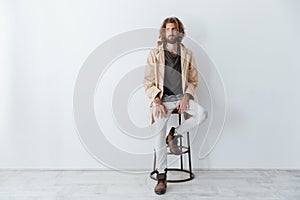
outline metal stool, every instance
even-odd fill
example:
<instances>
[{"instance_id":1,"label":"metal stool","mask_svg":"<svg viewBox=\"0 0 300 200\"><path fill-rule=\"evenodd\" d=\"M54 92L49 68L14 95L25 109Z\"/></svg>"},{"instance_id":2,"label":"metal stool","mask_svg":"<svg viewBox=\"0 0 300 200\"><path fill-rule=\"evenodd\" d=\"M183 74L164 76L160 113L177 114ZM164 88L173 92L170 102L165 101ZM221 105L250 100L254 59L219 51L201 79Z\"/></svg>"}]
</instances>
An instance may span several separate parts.
<instances>
[{"instance_id":1,"label":"metal stool","mask_svg":"<svg viewBox=\"0 0 300 200\"><path fill-rule=\"evenodd\" d=\"M168 152L168 155L171 155L180 156L180 168L168 168L167 167L166 172L171 171L177 171L182 173L186 173L190 176L188 178L182 179L168 179L167 177L167 182L184 182L192 180L194 178L194 174L192 171L191 154L190 143L189 132L187 132L186 135L187 139L187 143L186 146L183 146L182 141L182 135L178 135L174 137L179 137L179 143L180 141L179 147L181 151L182 152L178 155L176 155L170 152ZM154 180L157 180L157 178L153 176L158 173L156 170L156 152L154 152L154 161L153 170L150 174L150 178ZM183 168L183 156L184 154L188 156L188 165L189 169L188 170ZM177 109L173 110L172 114L178 114L179 122L179 126L181 123L181 114L179 114ZM184 113L186 119L187 116L187 115L188 114Z\"/></svg>"}]
</instances>

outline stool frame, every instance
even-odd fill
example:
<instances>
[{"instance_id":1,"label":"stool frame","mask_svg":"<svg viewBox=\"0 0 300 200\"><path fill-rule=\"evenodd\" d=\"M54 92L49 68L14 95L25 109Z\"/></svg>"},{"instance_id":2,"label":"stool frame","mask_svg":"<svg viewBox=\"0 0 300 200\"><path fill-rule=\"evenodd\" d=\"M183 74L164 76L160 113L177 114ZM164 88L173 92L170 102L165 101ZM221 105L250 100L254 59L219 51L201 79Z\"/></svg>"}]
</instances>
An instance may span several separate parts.
<instances>
[{"instance_id":1,"label":"stool frame","mask_svg":"<svg viewBox=\"0 0 300 200\"><path fill-rule=\"evenodd\" d=\"M174 182L172 183L184 182L192 180L195 176L192 170L191 150L190 143L189 132L186 133L187 141L187 146L183 146L182 141L182 135L176 136L174 137L179 137L180 141L179 139L180 144L179 147L181 151L181 153L177 156L180 156L180 168L166 168L166 172L171 171L176 171L184 173L186 173L190 176L188 178L180 179L168 179L167 177L167 182ZM158 173L156 169L156 153L154 150L154 155L153 170L150 174L150 178L157 181L157 178L153 176ZM187 154L188 158L188 170L183 168L183 154ZM174 114L178 114L179 121L179 125L181 125L181 114L177 112L179 111L176 109L171 113ZM174 153L168 152L168 155L175 155Z\"/></svg>"}]
</instances>

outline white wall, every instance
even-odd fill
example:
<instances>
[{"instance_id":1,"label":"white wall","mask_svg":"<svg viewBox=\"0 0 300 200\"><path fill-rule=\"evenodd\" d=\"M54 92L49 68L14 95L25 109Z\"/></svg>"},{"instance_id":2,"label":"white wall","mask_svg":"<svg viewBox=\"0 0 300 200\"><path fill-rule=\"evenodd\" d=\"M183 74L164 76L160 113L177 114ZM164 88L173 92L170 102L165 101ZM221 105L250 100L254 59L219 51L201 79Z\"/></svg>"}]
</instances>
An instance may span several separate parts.
<instances>
[{"instance_id":1,"label":"white wall","mask_svg":"<svg viewBox=\"0 0 300 200\"><path fill-rule=\"evenodd\" d=\"M194 166L198 168L300 168L300 159L297 159L297 154L300 150L300 126L298 122L300 110L299 77L300 70L298 57L299 47L299 17L300 2L295 0L263 0L245 1L233 0L223 1L219 0L213 1L128 1L58 1L54 2L27 0L29 1L1 1L0 14L0 55L0 168L105 168L89 155L81 144L74 127L72 102L75 81L81 66L90 53L103 42L115 35L130 30L148 27L157 28L165 17L175 15L182 19L186 27L188 36L201 44L217 65L224 80L227 96L227 117L222 136L212 154L203 161L194 156Z\"/></svg>"}]
</instances>

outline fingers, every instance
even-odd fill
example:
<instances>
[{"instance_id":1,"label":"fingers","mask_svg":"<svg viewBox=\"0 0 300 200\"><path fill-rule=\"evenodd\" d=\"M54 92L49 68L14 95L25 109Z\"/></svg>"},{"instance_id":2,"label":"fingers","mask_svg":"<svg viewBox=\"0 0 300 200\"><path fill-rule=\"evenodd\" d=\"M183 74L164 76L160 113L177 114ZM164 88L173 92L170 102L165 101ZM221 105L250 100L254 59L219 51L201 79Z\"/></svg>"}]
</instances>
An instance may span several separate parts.
<instances>
[{"instance_id":1,"label":"fingers","mask_svg":"<svg viewBox=\"0 0 300 200\"><path fill-rule=\"evenodd\" d=\"M163 105L163 107L165 115L166 117L166 115L168 112L168 111L165 105Z\"/></svg>"},{"instance_id":2,"label":"fingers","mask_svg":"<svg viewBox=\"0 0 300 200\"><path fill-rule=\"evenodd\" d=\"M180 114L184 112L183 108L181 107L179 107L178 112L179 114L180 112Z\"/></svg>"},{"instance_id":3,"label":"fingers","mask_svg":"<svg viewBox=\"0 0 300 200\"><path fill-rule=\"evenodd\" d=\"M155 117L158 118L159 113L157 109L155 112Z\"/></svg>"},{"instance_id":4,"label":"fingers","mask_svg":"<svg viewBox=\"0 0 300 200\"><path fill-rule=\"evenodd\" d=\"M158 112L158 117L161 118L162 118L162 110L160 108Z\"/></svg>"},{"instance_id":5,"label":"fingers","mask_svg":"<svg viewBox=\"0 0 300 200\"><path fill-rule=\"evenodd\" d=\"M161 110L157 110L155 114L156 117L158 118L162 118L162 111Z\"/></svg>"},{"instance_id":6,"label":"fingers","mask_svg":"<svg viewBox=\"0 0 300 200\"><path fill-rule=\"evenodd\" d=\"M179 103L177 107L177 109L179 113L183 113L187 111L189 108L189 104L188 99L187 101L184 97Z\"/></svg>"},{"instance_id":7,"label":"fingers","mask_svg":"<svg viewBox=\"0 0 300 200\"><path fill-rule=\"evenodd\" d=\"M188 104L180 103L179 104L177 108L179 113L183 113L187 111L189 109L189 105Z\"/></svg>"},{"instance_id":8,"label":"fingers","mask_svg":"<svg viewBox=\"0 0 300 200\"><path fill-rule=\"evenodd\" d=\"M155 110L155 117L157 118L161 116L161 110L158 105Z\"/></svg>"},{"instance_id":9,"label":"fingers","mask_svg":"<svg viewBox=\"0 0 300 200\"><path fill-rule=\"evenodd\" d=\"M155 117L159 118L166 117L167 111L166 107L162 105L161 105L157 107L156 108L155 113Z\"/></svg>"},{"instance_id":10,"label":"fingers","mask_svg":"<svg viewBox=\"0 0 300 200\"><path fill-rule=\"evenodd\" d=\"M167 115L167 110L165 106L163 104L162 107L162 111L164 115L165 118Z\"/></svg>"},{"instance_id":11,"label":"fingers","mask_svg":"<svg viewBox=\"0 0 300 200\"><path fill-rule=\"evenodd\" d=\"M180 101L177 107L178 111L178 113L182 114L180 113L182 113L184 108L183 107L183 103L184 102Z\"/></svg>"},{"instance_id":12,"label":"fingers","mask_svg":"<svg viewBox=\"0 0 300 200\"><path fill-rule=\"evenodd\" d=\"M187 110L191 107L190 106L188 103L186 106L186 110Z\"/></svg>"}]
</instances>

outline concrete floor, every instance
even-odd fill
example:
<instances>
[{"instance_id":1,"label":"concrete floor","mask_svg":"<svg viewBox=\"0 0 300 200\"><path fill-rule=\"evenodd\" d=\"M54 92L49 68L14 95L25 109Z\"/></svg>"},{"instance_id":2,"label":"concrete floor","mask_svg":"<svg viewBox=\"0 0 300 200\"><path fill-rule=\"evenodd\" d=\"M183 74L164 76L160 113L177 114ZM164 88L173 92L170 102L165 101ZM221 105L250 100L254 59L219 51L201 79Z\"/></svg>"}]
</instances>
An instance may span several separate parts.
<instances>
[{"instance_id":1,"label":"concrete floor","mask_svg":"<svg viewBox=\"0 0 300 200\"><path fill-rule=\"evenodd\" d=\"M122 172L108 171L80 171L73 170L69 171L51 170L0 170L0 200L27 199L70 199L74 200L81 199L121 200L128 199L136 199L140 200L144 199L197 200L278 200L300 200L300 171L292 170L212 170L196 171L194 180L184 183L169 183L167 193L160 197L153 192L155 181L149 178L148 174L135 174Z\"/></svg>"}]
</instances>

